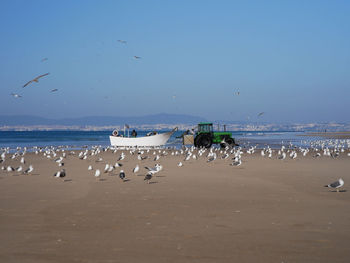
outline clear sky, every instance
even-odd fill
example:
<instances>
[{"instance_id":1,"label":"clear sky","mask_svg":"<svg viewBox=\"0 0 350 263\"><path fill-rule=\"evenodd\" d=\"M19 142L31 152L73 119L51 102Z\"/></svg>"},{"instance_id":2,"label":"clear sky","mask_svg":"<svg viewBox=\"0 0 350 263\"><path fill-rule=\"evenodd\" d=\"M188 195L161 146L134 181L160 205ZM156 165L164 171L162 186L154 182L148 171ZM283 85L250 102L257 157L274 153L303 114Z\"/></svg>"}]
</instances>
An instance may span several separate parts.
<instances>
[{"instance_id":1,"label":"clear sky","mask_svg":"<svg viewBox=\"0 0 350 263\"><path fill-rule=\"evenodd\" d=\"M100 115L135 116L160 113L179 113L199 116L212 120L261 120L274 122L321 121L350 121L350 1L317 0L265 1L161 1L91 1L1 0L0 5L0 78L1 82L0 115L27 114L55 118ZM22 89L23 84L35 77L48 72L51 74ZM22 98L11 97L11 93L21 94ZM260 118L256 116L261 112L266 112ZM126 45L117 41L126 40ZM58 92L49 92L56 88Z\"/></svg>"}]
</instances>

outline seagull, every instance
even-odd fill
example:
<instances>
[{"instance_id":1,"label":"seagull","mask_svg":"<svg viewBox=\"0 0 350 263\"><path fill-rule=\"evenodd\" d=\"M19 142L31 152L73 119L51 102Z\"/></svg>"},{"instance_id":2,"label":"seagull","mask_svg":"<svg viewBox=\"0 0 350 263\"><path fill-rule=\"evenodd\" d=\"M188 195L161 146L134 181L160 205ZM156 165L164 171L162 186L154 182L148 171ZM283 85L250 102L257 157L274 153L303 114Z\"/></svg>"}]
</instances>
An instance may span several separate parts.
<instances>
[{"instance_id":1,"label":"seagull","mask_svg":"<svg viewBox=\"0 0 350 263\"><path fill-rule=\"evenodd\" d=\"M119 158L118 157L117 161L120 161L125 159L125 155L123 154L121 154Z\"/></svg>"},{"instance_id":2,"label":"seagull","mask_svg":"<svg viewBox=\"0 0 350 263\"><path fill-rule=\"evenodd\" d=\"M41 62L47 61L48 59L49 58L45 58L41 59Z\"/></svg>"},{"instance_id":3,"label":"seagull","mask_svg":"<svg viewBox=\"0 0 350 263\"><path fill-rule=\"evenodd\" d=\"M110 165L108 164L106 164L104 169L104 173L107 173L109 169Z\"/></svg>"},{"instance_id":4,"label":"seagull","mask_svg":"<svg viewBox=\"0 0 350 263\"><path fill-rule=\"evenodd\" d=\"M60 157L54 160L54 161L58 163L61 163L63 161L63 157Z\"/></svg>"},{"instance_id":5,"label":"seagull","mask_svg":"<svg viewBox=\"0 0 350 263\"><path fill-rule=\"evenodd\" d=\"M134 169L133 168L133 173L137 173L139 170L139 166L138 163Z\"/></svg>"},{"instance_id":6,"label":"seagull","mask_svg":"<svg viewBox=\"0 0 350 263\"><path fill-rule=\"evenodd\" d=\"M57 89L52 89L51 92L55 92L59 90Z\"/></svg>"},{"instance_id":7,"label":"seagull","mask_svg":"<svg viewBox=\"0 0 350 263\"><path fill-rule=\"evenodd\" d=\"M148 185L153 176L153 173L151 171L147 173L144 179L145 180L147 180Z\"/></svg>"},{"instance_id":8,"label":"seagull","mask_svg":"<svg viewBox=\"0 0 350 263\"><path fill-rule=\"evenodd\" d=\"M29 168L28 168L22 173L27 174L31 174L29 173L33 172L33 170L34 170L32 165L29 165Z\"/></svg>"},{"instance_id":9,"label":"seagull","mask_svg":"<svg viewBox=\"0 0 350 263\"><path fill-rule=\"evenodd\" d=\"M54 174L54 177L65 177L66 176L65 169L63 169L59 171Z\"/></svg>"},{"instance_id":10,"label":"seagull","mask_svg":"<svg viewBox=\"0 0 350 263\"><path fill-rule=\"evenodd\" d=\"M92 165L89 165L88 168L88 170L93 170L93 169Z\"/></svg>"},{"instance_id":11,"label":"seagull","mask_svg":"<svg viewBox=\"0 0 350 263\"><path fill-rule=\"evenodd\" d=\"M16 168L16 170L17 172L21 172L23 170L22 166L20 166Z\"/></svg>"},{"instance_id":12,"label":"seagull","mask_svg":"<svg viewBox=\"0 0 350 263\"><path fill-rule=\"evenodd\" d=\"M286 158L286 154L287 153L283 152L282 153L279 157L278 155L278 159L283 160Z\"/></svg>"},{"instance_id":13,"label":"seagull","mask_svg":"<svg viewBox=\"0 0 350 263\"><path fill-rule=\"evenodd\" d=\"M230 165L235 166L240 166L242 162L241 159L239 159L235 161Z\"/></svg>"},{"instance_id":14,"label":"seagull","mask_svg":"<svg viewBox=\"0 0 350 263\"><path fill-rule=\"evenodd\" d=\"M8 166L6 170L8 171L6 172L11 172L15 170L13 167L9 166Z\"/></svg>"},{"instance_id":15,"label":"seagull","mask_svg":"<svg viewBox=\"0 0 350 263\"><path fill-rule=\"evenodd\" d=\"M182 162L180 162L176 165L179 167L182 167L183 166Z\"/></svg>"},{"instance_id":16,"label":"seagull","mask_svg":"<svg viewBox=\"0 0 350 263\"><path fill-rule=\"evenodd\" d=\"M115 167L119 167L124 166L120 163L116 162L114 166Z\"/></svg>"},{"instance_id":17,"label":"seagull","mask_svg":"<svg viewBox=\"0 0 350 263\"><path fill-rule=\"evenodd\" d=\"M256 116L258 117L262 116L264 113L265 112L261 112Z\"/></svg>"},{"instance_id":18,"label":"seagull","mask_svg":"<svg viewBox=\"0 0 350 263\"><path fill-rule=\"evenodd\" d=\"M154 168L145 167L145 169L150 170L148 171L154 174L157 173L161 170L162 170L163 167L161 165L157 164L156 164Z\"/></svg>"},{"instance_id":19,"label":"seagull","mask_svg":"<svg viewBox=\"0 0 350 263\"><path fill-rule=\"evenodd\" d=\"M315 158L317 158L321 156L321 154L320 153L316 153L316 154L312 156Z\"/></svg>"},{"instance_id":20,"label":"seagull","mask_svg":"<svg viewBox=\"0 0 350 263\"><path fill-rule=\"evenodd\" d=\"M339 179L339 180L332 183L324 186L325 187L331 188L335 189L333 188L337 189L337 192L339 192L339 188L341 188L344 184L344 182L342 178Z\"/></svg>"},{"instance_id":21,"label":"seagull","mask_svg":"<svg viewBox=\"0 0 350 263\"><path fill-rule=\"evenodd\" d=\"M125 180L125 174L123 170L121 170L119 174L120 180L121 178L124 182Z\"/></svg>"},{"instance_id":22,"label":"seagull","mask_svg":"<svg viewBox=\"0 0 350 263\"><path fill-rule=\"evenodd\" d=\"M140 59L142 58L138 56L134 56L135 59Z\"/></svg>"},{"instance_id":23,"label":"seagull","mask_svg":"<svg viewBox=\"0 0 350 263\"><path fill-rule=\"evenodd\" d=\"M35 78L29 81L25 84L24 83L23 88L30 84L30 83L35 82L39 82L39 79L45 76L49 75L49 73L45 73L45 74L38 76Z\"/></svg>"},{"instance_id":24,"label":"seagull","mask_svg":"<svg viewBox=\"0 0 350 263\"><path fill-rule=\"evenodd\" d=\"M11 93L12 96L16 98L21 98L22 96L18 94L14 93Z\"/></svg>"},{"instance_id":25,"label":"seagull","mask_svg":"<svg viewBox=\"0 0 350 263\"><path fill-rule=\"evenodd\" d=\"M20 161L22 164L25 164L25 160L23 156Z\"/></svg>"},{"instance_id":26,"label":"seagull","mask_svg":"<svg viewBox=\"0 0 350 263\"><path fill-rule=\"evenodd\" d=\"M96 180L100 177L101 173L99 169L98 169L95 171L95 175L94 175L96 179Z\"/></svg>"},{"instance_id":27,"label":"seagull","mask_svg":"<svg viewBox=\"0 0 350 263\"><path fill-rule=\"evenodd\" d=\"M123 44L126 44L128 42L124 40L116 40L119 42Z\"/></svg>"},{"instance_id":28,"label":"seagull","mask_svg":"<svg viewBox=\"0 0 350 263\"><path fill-rule=\"evenodd\" d=\"M214 155L210 157L207 161L207 162L211 162L215 160L216 160L216 154L214 154Z\"/></svg>"}]
</instances>

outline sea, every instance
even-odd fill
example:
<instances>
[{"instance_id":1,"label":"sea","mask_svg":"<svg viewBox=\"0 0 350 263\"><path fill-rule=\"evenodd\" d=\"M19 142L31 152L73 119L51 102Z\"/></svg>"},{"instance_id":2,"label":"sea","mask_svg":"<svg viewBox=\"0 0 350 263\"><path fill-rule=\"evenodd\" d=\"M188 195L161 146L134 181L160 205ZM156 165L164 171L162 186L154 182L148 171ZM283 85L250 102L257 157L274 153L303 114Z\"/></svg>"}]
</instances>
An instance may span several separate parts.
<instances>
[{"instance_id":1,"label":"sea","mask_svg":"<svg viewBox=\"0 0 350 263\"><path fill-rule=\"evenodd\" d=\"M39 147L56 146L67 146L72 149L77 149L88 148L94 146L99 146L106 147L110 145L109 139L110 131L0 131L0 148L6 148L15 149L18 147L27 147L29 150L35 146ZM272 148L278 148L282 145L291 146L309 147L311 143L321 139L316 136L304 136L304 132L282 131L232 131L232 134L238 144L243 147L256 146L259 148L263 148L269 146ZM182 148L182 139L180 137L184 131L176 131L164 147ZM138 131L138 136L145 136L149 131Z\"/></svg>"}]
</instances>

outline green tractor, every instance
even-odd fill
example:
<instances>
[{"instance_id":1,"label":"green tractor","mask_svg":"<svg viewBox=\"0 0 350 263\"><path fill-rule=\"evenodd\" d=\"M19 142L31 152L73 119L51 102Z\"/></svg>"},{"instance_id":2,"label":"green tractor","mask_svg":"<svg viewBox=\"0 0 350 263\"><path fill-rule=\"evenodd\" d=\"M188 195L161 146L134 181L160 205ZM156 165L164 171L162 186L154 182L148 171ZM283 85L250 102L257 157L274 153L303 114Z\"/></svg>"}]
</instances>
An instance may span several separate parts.
<instances>
[{"instance_id":1,"label":"green tractor","mask_svg":"<svg viewBox=\"0 0 350 263\"><path fill-rule=\"evenodd\" d=\"M224 131L222 132L214 132L213 129L213 124L211 123L205 123L203 122L198 124L198 130L195 135L194 141L194 145L197 147L202 147L209 148L214 144L220 144L221 147L225 147L227 145L234 146L238 145L235 142L234 138L232 138L232 134L233 133Z\"/></svg>"}]
</instances>

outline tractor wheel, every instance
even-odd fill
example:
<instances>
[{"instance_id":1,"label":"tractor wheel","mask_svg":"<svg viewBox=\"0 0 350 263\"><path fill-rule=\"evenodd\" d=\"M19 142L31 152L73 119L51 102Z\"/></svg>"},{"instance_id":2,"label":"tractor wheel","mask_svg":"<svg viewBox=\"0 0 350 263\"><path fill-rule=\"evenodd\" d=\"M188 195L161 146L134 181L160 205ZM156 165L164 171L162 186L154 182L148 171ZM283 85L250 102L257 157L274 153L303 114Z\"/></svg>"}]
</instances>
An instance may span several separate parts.
<instances>
[{"instance_id":1,"label":"tractor wheel","mask_svg":"<svg viewBox=\"0 0 350 263\"><path fill-rule=\"evenodd\" d=\"M212 144L212 140L210 136L206 134L200 134L196 139L196 141L197 147L201 147L210 148Z\"/></svg>"}]
</instances>

